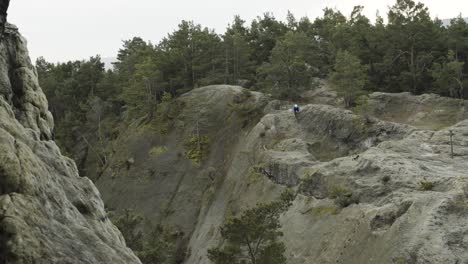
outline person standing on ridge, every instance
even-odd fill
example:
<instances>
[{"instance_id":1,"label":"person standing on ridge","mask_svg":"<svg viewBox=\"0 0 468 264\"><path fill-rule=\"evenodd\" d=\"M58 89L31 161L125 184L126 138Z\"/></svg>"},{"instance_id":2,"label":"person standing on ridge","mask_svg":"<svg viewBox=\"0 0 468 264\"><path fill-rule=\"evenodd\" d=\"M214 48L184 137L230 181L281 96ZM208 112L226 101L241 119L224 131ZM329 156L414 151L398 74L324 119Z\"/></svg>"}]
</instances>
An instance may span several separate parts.
<instances>
[{"instance_id":1,"label":"person standing on ridge","mask_svg":"<svg viewBox=\"0 0 468 264\"><path fill-rule=\"evenodd\" d=\"M300 109L298 105L296 103L293 108L294 114L295 116L299 113Z\"/></svg>"}]
</instances>

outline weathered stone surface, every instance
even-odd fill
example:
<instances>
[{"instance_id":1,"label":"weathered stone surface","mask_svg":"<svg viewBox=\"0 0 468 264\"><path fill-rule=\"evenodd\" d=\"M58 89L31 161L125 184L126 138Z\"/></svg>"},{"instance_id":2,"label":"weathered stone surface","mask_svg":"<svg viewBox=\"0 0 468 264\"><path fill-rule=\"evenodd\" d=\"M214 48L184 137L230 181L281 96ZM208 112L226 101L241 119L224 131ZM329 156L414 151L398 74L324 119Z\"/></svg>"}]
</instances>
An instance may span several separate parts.
<instances>
[{"instance_id":1,"label":"weathered stone surface","mask_svg":"<svg viewBox=\"0 0 468 264\"><path fill-rule=\"evenodd\" d=\"M425 129L440 129L448 127L468 118L468 101L444 97L433 94L426 94L414 96L408 92L391 94L387 93L374 93L369 96L369 109L373 115L383 120L408 124Z\"/></svg>"},{"instance_id":2,"label":"weathered stone surface","mask_svg":"<svg viewBox=\"0 0 468 264\"><path fill-rule=\"evenodd\" d=\"M419 129L413 126L357 116L348 111L324 105L306 105L296 120L291 110L271 110L238 144L233 151L255 153L256 163L265 168L264 179L252 182L248 168L252 162L239 155L233 160L209 207L200 219L189 244L191 254L185 263L207 263L206 250L220 242L219 226L223 223L226 217L260 201L267 201L277 196L283 185L296 187L300 194L292 207L282 218L284 237L287 249L288 263L456 263L464 263L468 258L468 219L468 205L465 192L468 176L468 119L439 131ZM352 194L349 201L343 203L332 196L337 189ZM450 159L449 130L454 132L455 158ZM433 188L425 190L422 182L433 184ZM419 100L406 93L406 101ZM451 99L437 98L448 106ZM431 112L429 108L420 106L422 110ZM425 125L430 125L429 120L425 120Z\"/></svg>"},{"instance_id":3,"label":"weathered stone surface","mask_svg":"<svg viewBox=\"0 0 468 264\"><path fill-rule=\"evenodd\" d=\"M52 139L53 120L48 108L46 99L38 84L37 75L27 53L26 42L14 26L8 26L0 44L0 263L141 263L126 246L122 236L118 230L107 217L99 192L88 178L79 177L75 163L71 160L61 155L60 151Z\"/></svg>"},{"instance_id":4,"label":"weathered stone surface","mask_svg":"<svg viewBox=\"0 0 468 264\"><path fill-rule=\"evenodd\" d=\"M276 198L284 187L294 187L299 193L293 206L282 218L288 263L344 263L349 264L380 263L462 263L467 259L468 209L468 123L463 101L431 95L413 96L407 93L395 94L374 93L369 98L370 117L363 117L339 108L340 99L326 89L309 94L311 101L332 105L305 104L296 119L288 102L270 101L268 97L259 93L250 93L240 87L220 85L196 89L176 99L178 116L174 116L170 127L166 133L155 132L155 128L133 125L122 130L119 137L110 145L112 149L109 161L100 177L94 177L108 206L114 210L133 209L151 221L172 227L180 232L183 241L177 251L187 264L208 264L207 249L221 243L219 228L229 216L235 215L259 202L266 202ZM199 165L185 157L184 141L196 132L197 122L200 133L210 139L209 152ZM449 130L454 132L454 159L450 159ZM350 196L335 197L340 190ZM426 190L421 182L434 186Z\"/></svg>"},{"instance_id":5,"label":"weathered stone surface","mask_svg":"<svg viewBox=\"0 0 468 264\"><path fill-rule=\"evenodd\" d=\"M292 187L300 192L293 206L282 218L288 262L293 264L312 263L460 263L467 259L468 165L465 160L468 155L468 121L464 120L462 101L430 95L414 96L407 94L372 94L369 102L375 116L366 118L329 105L304 105L300 114L295 118L287 103L278 101L269 101L268 97L255 92L245 99L247 91L239 87L221 85L196 89L175 100L182 105L167 134L155 133L152 129L133 126L124 130L112 145L112 155L104 172L97 182L106 202L112 209L119 210L129 208L143 214L149 220L173 227L182 232L186 254L179 250L186 263L208 264L207 249L221 243L219 228L228 216L235 215L258 202L264 202L277 198L283 188ZM200 164L195 164L185 157L184 141L193 133L198 119L201 134L210 138L210 152ZM348 202L332 197L337 188L351 193ZM450 159L449 129L454 131L455 159ZM455 111L458 115L440 126L439 121ZM249 119L242 116L243 109L257 113ZM423 190L422 181L433 183L433 190ZM393 118L392 112L403 113L401 121ZM153 156L152 147L165 150ZM129 167L124 164L130 159L135 160ZM426 119L413 118L425 114Z\"/></svg>"}]
</instances>

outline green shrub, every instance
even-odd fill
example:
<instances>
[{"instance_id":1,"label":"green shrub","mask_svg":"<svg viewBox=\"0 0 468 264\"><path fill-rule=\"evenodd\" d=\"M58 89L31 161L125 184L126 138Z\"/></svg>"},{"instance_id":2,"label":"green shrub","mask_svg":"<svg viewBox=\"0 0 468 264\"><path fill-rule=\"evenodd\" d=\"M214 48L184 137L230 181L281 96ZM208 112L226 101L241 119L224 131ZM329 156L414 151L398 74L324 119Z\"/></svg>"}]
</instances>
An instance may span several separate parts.
<instances>
[{"instance_id":1,"label":"green shrub","mask_svg":"<svg viewBox=\"0 0 468 264\"><path fill-rule=\"evenodd\" d=\"M369 97L366 95L361 95L356 99L354 108L353 109L355 113L362 115L368 115L370 111Z\"/></svg>"},{"instance_id":2,"label":"green shrub","mask_svg":"<svg viewBox=\"0 0 468 264\"><path fill-rule=\"evenodd\" d=\"M333 185L329 190L329 194L330 198L337 198L341 196L350 194L351 192L348 187L340 185Z\"/></svg>"},{"instance_id":3,"label":"green shrub","mask_svg":"<svg viewBox=\"0 0 468 264\"><path fill-rule=\"evenodd\" d=\"M197 135L193 135L186 140L184 144L186 152L185 153L186 157L196 163L199 163L205 158L209 151L209 138L206 136L202 136L198 137Z\"/></svg>"},{"instance_id":4,"label":"green shrub","mask_svg":"<svg viewBox=\"0 0 468 264\"><path fill-rule=\"evenodd\" d=\"M170 228L159 225L155 225L146 233L143 232L141 228L145 219L144 217L127 208L123 213L116 217L111 217L114 224L118 227L125 239L127 246L131 248L144 264L150 264L157 263L164 264L175 263L174 259L177 255L175 251L175 241L177 237L171 234L175 233Z\"/></svg>"},{"instance_id":5,"label":"green shrub","mask_svg":"<svg viewBox=\"0 0 468 264\"><path fill-rule=\"evenodd\" d=\"M141 127L143 130L150 129L160 134L164 135L168 134L173 125L174 121L178 117L182 110L185 105L181 102L172 98L172 94L165 92L161 98L161 100L157 106L154 116L149 122L145 124Z\"/></svg>"},{"instance_id":6,"label":"green shrub","mask_svg":"<svg viewBox=\"0 0 468 264\"><path fill-rule=\"evenodd\" d=\"M172 231L168 228L161 225L155 225L145 237L143 244L142 250L135 252L142 262L144 264L148 264L159 263L164 264L175 263L176 252L175 241L178 238L174 236Z\"/></svg>"},{"instance_id":7,"label":"green shrub","mask_svg":"<svg viewBox=\"0 0 468 264\"><path fill-rule=\"evenodd\" d=\"M254 167L249 170L250 172L249 176L248 177L248 184L249 186L258 182L263 178L263 175L259 172L258 168L257 168Z\"/></svg>"},{"instance_id":8,"label":"green shrub","mask_svg":"<svg viewBox=\"0 0 468 264\"><path fill-rule=\"evenodd\" d=\"M359 200L357 196L351 191L349 187L340 185L334 185L329 188L329 197L335 199L335 204L343 208L348 206L354 203L359 203Z\"/></svg>"},{"instance_id":9,"label":"green shrub","mask_svg":"<svg viewBox=\"0 0 468 264\"><path fill-rule=\"evenodd\" d=\"M142 241L143 239L143 232L139 228L144 219L142 215L135 213L133 210L125 209L122 214L116 217L111 217L113 222L121 232L125 239L127 246L133 250L138 251L142 249L143 245Z\"/></svg>"},{"instance_id":10,"label":"green shrub","mask_svg":"<svg viewBox=\"0 0 468 264\"><path fill-rule=\"evenodd\" d=\"M430 181L424 180L423 180L420 182L420 186L422 190L427 191L433 190L434 186L434 183Z\"/></svg>"},{"instance_id":11,"label":"green shrub","mask_svg":"<svg viewBox=\"0 0 468 264\"><path fill-rule=\"evenodd\" d=\"M407 263L404 257L396 257L398 258L394 258L394 263L397 264L403 264Z\"/></svg>"}]
</instances>

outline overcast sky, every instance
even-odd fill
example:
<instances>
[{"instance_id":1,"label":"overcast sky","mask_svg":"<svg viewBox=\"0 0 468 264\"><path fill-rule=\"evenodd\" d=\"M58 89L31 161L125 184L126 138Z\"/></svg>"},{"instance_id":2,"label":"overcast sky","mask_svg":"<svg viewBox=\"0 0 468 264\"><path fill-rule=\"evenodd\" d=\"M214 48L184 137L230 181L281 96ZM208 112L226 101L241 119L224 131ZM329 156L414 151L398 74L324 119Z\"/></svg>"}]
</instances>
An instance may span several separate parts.
<instances>
[{"instance_id":1,"label":"overcast sky","mask_svg":"<svg viewBox=\"0 0 468 264\"><path fill-rule=\"evenodd\" d=\"M216 0L49 0L45 1L33 0L11 0L9 12L9 21L19 27L21 32L27 39L32 60L42 55L48 60L53 62L87 58L94 55L99 54L103 57L115 57L118 50L121 46L123 40L138 36L156 43L168 33L173 31L181 20L192 20L210 28L214 28L218 33L222 33L235 14L239 14L244 20L250 21L258 15L268 11L273 13L277 18L283 21L289 9L296 17L308 16L312 19L322 15L323 7L335 7L348 16L354 5L365 5L365 14L373 20L378 9L383 16L388 12L388 6L395 4L396 0L245 0L232 0L228 1ZM430 9L432 17L450 18L462 13L468 16L468 0L422 0Z\"/></svg>"}]
</instances>

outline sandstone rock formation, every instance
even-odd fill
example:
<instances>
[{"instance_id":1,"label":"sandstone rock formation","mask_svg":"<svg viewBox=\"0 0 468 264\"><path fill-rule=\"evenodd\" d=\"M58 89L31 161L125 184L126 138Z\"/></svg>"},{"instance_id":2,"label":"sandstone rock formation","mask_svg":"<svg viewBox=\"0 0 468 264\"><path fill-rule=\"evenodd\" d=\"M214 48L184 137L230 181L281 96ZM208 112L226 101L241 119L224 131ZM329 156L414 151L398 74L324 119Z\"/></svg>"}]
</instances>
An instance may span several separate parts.
<instances>
[{"instance_id":1,"label":"sandstone rock formation","mask_svg":"<svg viewBox=\"0 0 468 264\"><path fill-rule=\"evenodd\" d=\"M465 263L468 258L468 164L465 160L468 155L468 122L465 118L464 102L430 95L414 96L407 94L373 94L368 101L375 117L364 117L333 106L313 104L303 106L297 120L286 103L271 100L265 95L232 86L211 86L193 90L176 100L181 106L179 115L173 118L169 130L165 133L156 132L151 128L134 125L124 130L112 146L113 155L96 183L104 198L113 210L132 209L145 215L149 220L180 229L182 245L178 254L184 254L185 263L210 263L205 254L209 248L221 243L219 229L225 219L257 203L275 199L284 188L292 186L299 194L292 208L281 218L289 263ZM193 133L197 123L201 133L210 139L210 152L200 164L192 163L185 155L184 141ZM450 157L449 130L454 130L455 158ZM408 112L404 120L392 120L392 111ZM447 121L442 117L453 114L457 116ZM125 160L134 160L132 166L125 166ZM404 108L397 105L398 100L405 104Z\"/></svg>"},{"instance_id":2,"label":"sandstone rock formation","mask_svg":"<svg viewBox=\"0 0 468 264\"><path fill-rule=\"evenodd\" d=\"M75 163L70 159L63 156L53 140L53 120L48 108L46 99L38 84L37 75L29 59L25 40L13 25L7 25L6 31L0 44L0 263L141 263L127 247L121 234L108 218L98 191L90 180L78 175Z\"/></svg>"}]
</instances>

